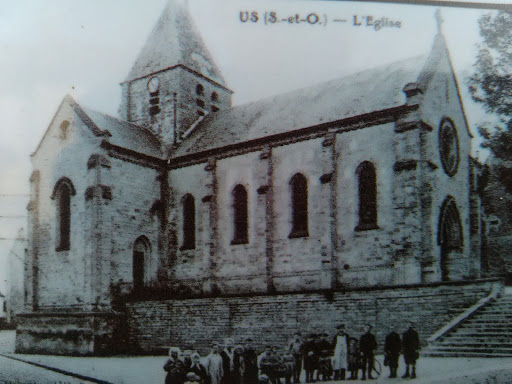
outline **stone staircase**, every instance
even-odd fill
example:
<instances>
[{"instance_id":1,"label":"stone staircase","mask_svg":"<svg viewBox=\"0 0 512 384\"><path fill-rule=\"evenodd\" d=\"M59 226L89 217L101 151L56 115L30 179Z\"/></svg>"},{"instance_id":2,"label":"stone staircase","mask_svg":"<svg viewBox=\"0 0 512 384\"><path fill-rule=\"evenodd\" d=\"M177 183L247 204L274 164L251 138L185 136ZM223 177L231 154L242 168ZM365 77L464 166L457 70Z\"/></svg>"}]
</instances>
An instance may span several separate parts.
<instances>
[{"instance_id":1,"label":"stone staircase","mask_svg":"<svg viewBox=\"0 0 512 384\"><path fill-rule=\"evenodd\" d=\"M443 357L512 357L512 295L506 295L489 301L484 305L440 337L433 341L429 341L429 345L422 353L421 355Z\"/></svg>"}]
</instances>

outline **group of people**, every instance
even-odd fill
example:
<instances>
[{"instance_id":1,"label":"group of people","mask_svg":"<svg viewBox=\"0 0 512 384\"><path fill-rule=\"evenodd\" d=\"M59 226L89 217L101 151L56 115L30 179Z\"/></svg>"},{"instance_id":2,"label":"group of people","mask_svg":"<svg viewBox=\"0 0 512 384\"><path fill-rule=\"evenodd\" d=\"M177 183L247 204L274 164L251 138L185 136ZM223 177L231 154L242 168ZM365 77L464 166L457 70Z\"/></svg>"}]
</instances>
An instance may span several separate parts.
<instances>
[{"instance_id":1,"label":"group of people","mask_svg":"<svg viewBox=\"0 0 512 384\"><path fill-rule=\"evenodd\" d=\"M286 384L299 383L302 372L304 369L306 383L323 380L346 380L348 371L350 375L349 380L357 380L360 369L362 373L361 380L372 379L377 341L371 325L367 325L364 333L357 339L348 335L345 331L345 327L342 323L337 328L337 334L330 340L328 333L310 334L304 340L298 331L286 347L281 349L269 344L259 356L252 345L252 339L246 339L244 345L235 345L233 338L226 339L223 345L216 343L212 345L211 352L203 358L196 352L186 351L182 352L177 348L170 348L169 359L163 368L167 373L166 384L251 384L261 383L280 384L283 377ZM412 322L410 328L401 336L393 331L386 336L384 349L385 355L384 365L390 366L390 378L396 378L397 374L399 355L403 354L406 367L405 377L416 378L415 369L420 347L419 337Z\"/></svg>"},{"instance_id":2,"label":"group of people","mask_svg":"<svg viewBox=\"0 0 512 384\"><path fill-rule=\"evenodd\" d=\"M223 345L219 343L214 343L209 354L202 359L198 352L186 351L181 352L177 347L170 348L169 353L169 358L165 364L164 369L167 373L165 384L255 384L259 383L258 371L258 356L252 345L252 339L247 339L245 345L239 345L235 346L233 339L226 339Z\"/></svg>"},{"instance_id":3,"label":"group of people","mask_svg":"<svg viewBox=\"0 0 512 384\"><path fill-rule=\"evenodd\" d=\"M351 373L347 380L354 380L358 379L360 369L362 372L361 380L366 380L368 374L368 379L373 379L372 373L374 361L374 354L377 347L377 342L375 337L371 332L372 327L367 324L365 333L359 339L349 336L345 330L345 326L342 324L337 327L337 333L330 342L326 333L308 335L305 342L302 345L300 354L295 353L297 372L294 376L294 382L298 384L299 380L301 367L303 366L306 374L306 383L322 380L345 380L347 377L347 371ZM295 334L295 338L290 347L291 350L298 350L297 344L301 343L299 334Z\"/></svg>"}]
</instances>

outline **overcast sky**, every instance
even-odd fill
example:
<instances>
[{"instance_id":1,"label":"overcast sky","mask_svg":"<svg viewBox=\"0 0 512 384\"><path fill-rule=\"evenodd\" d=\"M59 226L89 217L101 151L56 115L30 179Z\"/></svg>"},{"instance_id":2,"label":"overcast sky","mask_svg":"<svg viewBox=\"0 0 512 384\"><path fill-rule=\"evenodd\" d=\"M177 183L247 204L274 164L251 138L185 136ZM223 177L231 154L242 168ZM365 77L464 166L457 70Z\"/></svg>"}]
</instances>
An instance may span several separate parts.
<instances>
[{"instance_id":1,"label":"overcast sky","mask_svg":"<svg viewBox=\"0 0 512 384\"><path fill-rule=\"evenodd\" d=\"M123 81L167 0L0 0L0 292L7 277L1 277L3 261L13 242L3 239L15 237L18 228L25 225L25 209L28 199L28 179L31 172L30 155L37 146L63 97L69 92L83 106L116 115L120 99L119 83ZM234 92L233 102L238 104L338 77L364 69L429 52L437 29L434 16L435 8L426 6L314 1L262 1L254 2L227 0L189 0L190 11L228 85ZM482 117L468 96L463 77L471 72L479 39L477 20L486 10L442 8L443 30L463 95L466 109L472 130ZM264 25L264 13L275 11L280 18L298 14L303 18L312 13L319 15L323 25L305 23ZM364 16L400 21L401 28L383 28L378 31L371 27L352 25L356 14L359 20ZM259 18L258 23L240 22L240 11L257 11ZM335 22L344 18L348 22Z\"/></svg>"}]
</instances>

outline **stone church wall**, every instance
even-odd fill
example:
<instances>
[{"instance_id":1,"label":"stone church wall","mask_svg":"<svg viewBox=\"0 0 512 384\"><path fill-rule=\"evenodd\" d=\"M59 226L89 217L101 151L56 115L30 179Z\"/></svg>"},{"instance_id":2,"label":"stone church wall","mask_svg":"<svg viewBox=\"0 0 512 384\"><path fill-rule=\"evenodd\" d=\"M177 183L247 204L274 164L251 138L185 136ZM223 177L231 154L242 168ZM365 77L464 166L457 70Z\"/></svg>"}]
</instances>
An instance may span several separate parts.
<instances>
[{"instance_id":1,"label":"stone church wall","mask_svg":"<svg viewBox=\"0 0 512 384\"><path fill-rule=\"evenodd\" d=\"M209 185L208 173L205 169L206 164L202 163L185 168L175 169L169 172L169 185L171 185L171 193L170 214L169 221L174 242L170 248L170 254L171 264L170 271L172 279L178 284L191 286L195 290L207 289L203 285L210 276L209 262L210 258L209 245L211 240L210 221L210 205L202 199L209 194ZM194 249L183 249L183 199L186 194L191 194L195 201L196 239Z\"/></svg>"},{"instance_id":2,"label":"stone church wall","mask_svg":"<svg viewBox=\"0 0 512 384\"><path fill-rule=\"evenodd\" d=\"M449 57L442 57L438 65L440 69L435 75L423 98L420 111L421 119L433 129L431 132L424 132L423 143L423 155L426 159L430 159L436 167L431 180L432 198L432 209L429 213L431 229L430 238L434 260L434 267L440 276L439 256L442 250L438 244L438 229L441 207L445 199L449 195L453 196L456 200L463 230L463 246L450 261L450 278L455 279L464 279L478 277L479 265L479 256L470 252L470 163L471 138L469 135L458 93L457 85L449 66ZM452 176L447 175L443 169L439 153L439 128L443 118L450 118L456 127L459 144L459 163L457 173Z\"/></svg>"},{"instance_id":3,"label":"stone church wall","mask_svg":"<svg viewBox=\"0 0 512 384\"><path fill-rule=\"evenodd\" d=\"M490 293L494 284L503 284L496 280L481 280L470 282L460 282L367 289L339 292L286 294L278 295L244 296L178 300L133 302L127 304L129 339L133 351L141 353L167 352L165 348L176 346L186 349L196 349L202 354L207 353L212 342L222 341L226 336L234 337L238 343L247 337L251 337L260 351L268 343L283 347L297 329L301 334L324 332L334 335L336 324L345 323L348 333L359 338L366 323L373 324L381 351L386 334L393 329L400 333L407 329L406 319L416 322L422 342L455 316Z\"/></svg>"},{"instance_id":4,"label":"stone church wall","mask_svg":"<svg viewBox=\"0 0 512 384\"><path fill-rule=\"evenodd\" d=\"M112 167L111 171L112 193L112 201L108 209L107 215L111 221L112 242L111 281L115 284L124 283L130 285L133 281L133 247L136 240L141 236L145 236L149 242L151 250L145 261L144 279L147 285L155 284L157 277L157 272L160 260L158 245L158 239L160 227L160 220L157 212L151 210L156 201L160 199L160 189L157 179L159 174L157 170L111 157Z\"/></svg>"},{"instance_id":5,"label":"stone church wall","mask_svg":"<svg viewBox=\"0 0 512 384\"><path fill-rule=\"evenodd\" d=\"M37 165L38 176L33 188L39 189L37 193L31 194L32 198L29 211L31 225L28 234L31 252L36 248L36 256L27 260L28 271L26 280L28 305L35 304L41 308L80 307L89 301L86 287L89 276L85 270L83 251L87 243L83 230L89 226L90 216L86 214L85 197L88 179L88 170L87 163L90 155L97 145L97 140L88 129L74 114L70 106L64 103L48 131L44 141L33 157L33 164ZM51 199L56 183L63 177L69 178L76 192L70 199L71 210L70 229L70 250L57 251L57 199ZM70 121L65 134L59 129L63 121ZM33 263L37 264L37 276L34 276ZM35 286L36 296L32 295Z\"/></svg>"},{"instance_id":6,"label":"stone church wall","mask_svg":"<svg viewBox=\"0 0 512 384\"><path fill-rule=\"evenodd\" d=\"M337 232L339 284L345 287L356 287L372 285L383 285L392 284L394 279L393 262L394 251L392 239L392 234L397 226L394 215L393 195L396 184L392 182L394 177L393 170L395 159L393 140L395 134L393 122L366 128L342 133L337 135L336 144L336 150L338 173L336 182L337 204ZM361 231L357 231L359 216L357 167L364 161L368 161L374 164L377 175L377 229ZM416 280L408 283L417 283L420 281Z\"/></svg>"},{"instance_id":7,"label":"stone church wall","mask_svg":"<svg viewBox=\"0 0 512 384\"><path fill-rule=\"evenodd\" d=\"M217 283L224 292L236 292L242 290L246 292L261 292L266 290L265 278L266 272L266 250L265 236L259 227L264 226L266 221L265 212L265 202L260 199L257 190L262 185L259 178L260 173L267 173L266 163L259 160L260 152L252 152L246 154L218 160L216 175L217 180L218 228L218 246L215 259L217 264L215 271ZM233 190L237 185L241 185L246 189L248 201L248 244L234 244L235 235Z\"/></svg>"},{"instance_id":8,"label":"stone church wall","mask_svg":"<svg viewBox=\"0 0 512 384\"><path fill-rule=\"evenodd\" d=\"M272 273L274 277L273 284L278 291L288 291L294 289L321 289L330 287L330 269L331 254L326 250L330 249L330 238L325 239L324 234L331 232L324 226L329 222L328 217L322 214L323 204L327 202L321 198L323 186L319 180L323 173L322 154L322 138L310 140L277 147L272 149L273 182L273 218L274 222L273 249L273 264ZM296 173L300 173L307 178L308 196L308 223L309 237L290 238L292 228L291 179Z\"/></svg>"}]
</instances>

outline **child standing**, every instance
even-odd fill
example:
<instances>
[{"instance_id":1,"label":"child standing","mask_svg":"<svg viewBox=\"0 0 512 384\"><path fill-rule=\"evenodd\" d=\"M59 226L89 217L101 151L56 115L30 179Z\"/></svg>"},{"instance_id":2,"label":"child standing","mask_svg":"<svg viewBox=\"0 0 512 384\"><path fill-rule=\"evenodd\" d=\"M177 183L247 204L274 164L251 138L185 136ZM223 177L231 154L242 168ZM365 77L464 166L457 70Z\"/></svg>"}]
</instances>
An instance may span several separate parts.
<instances>
[{"instance_id":1,"label":"child standing","mask_svg":"<svg viewBox=\"0 0 512 384\"><path fill-rule=\"evenodd\" d=\"M348 369L352 375L349 378L349 380L358 380L358 372L361 363L361 359L358 340L355 338L350 338L349 342L348 353Z\"/></svg>"}]
</instances>

